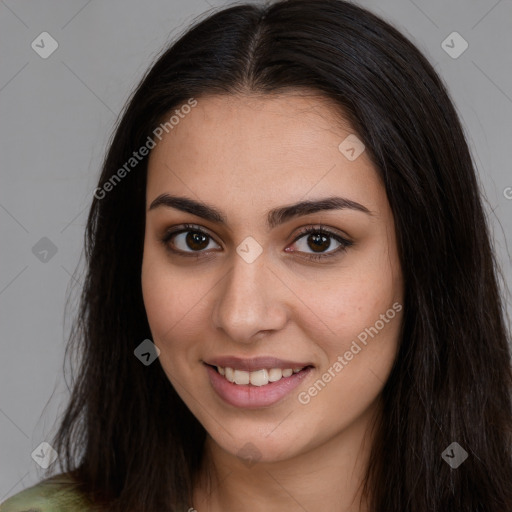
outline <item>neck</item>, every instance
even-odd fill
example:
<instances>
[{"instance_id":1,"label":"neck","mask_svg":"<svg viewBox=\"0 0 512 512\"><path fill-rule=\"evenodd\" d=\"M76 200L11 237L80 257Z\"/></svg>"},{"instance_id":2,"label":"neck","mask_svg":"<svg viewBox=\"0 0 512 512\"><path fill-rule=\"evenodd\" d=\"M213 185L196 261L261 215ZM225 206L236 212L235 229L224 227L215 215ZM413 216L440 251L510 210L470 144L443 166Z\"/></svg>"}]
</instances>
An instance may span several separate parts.
<instances>
[{"instance_id":1,"label":"neck","mask_svg":"<svg viewBox=\"0 0 512 512\"><path fill-rule=\"evenodd\" d=\"M362 487L373 439L372 422L374 410L368 410L366 415L359 418L345 429L327 441L308 450L304 450L291 459L268 462L256 462L250 465L222 449L211 437L207 437L204 454L203 466L197 487L194 492L194 505L198 512L227 512L249 509L253 512L271 512L315 510L327 510L339 512L365 512L369 511L366 498L362 498Z\"/></svg>"}]
</instances>

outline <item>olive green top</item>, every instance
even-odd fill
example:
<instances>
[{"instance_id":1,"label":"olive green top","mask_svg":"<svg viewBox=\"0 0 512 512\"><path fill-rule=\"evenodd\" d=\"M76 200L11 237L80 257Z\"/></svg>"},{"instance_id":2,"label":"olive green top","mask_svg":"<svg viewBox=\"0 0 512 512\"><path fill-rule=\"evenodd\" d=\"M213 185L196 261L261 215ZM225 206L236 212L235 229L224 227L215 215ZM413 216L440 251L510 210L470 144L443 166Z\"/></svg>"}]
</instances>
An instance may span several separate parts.
<instances>
[{"instance_id":1,"label":"olive green top","mask_svg":"<svg viewBox=\"0 0 512 512\"><path fill-rule=\"evenodd\" d=\"M42 481L35 485L21 491L8 499L0 505L0 512L87 512L90 506L83 496L76 490L72 488L73 481L65 474L60 474Z\"/></svg>"},{"instance_id":2,"label":"olive green top","mask_svg":"<svg viewBox=\"0 0 512 512\"><path fill-rule=\"evenodd\" d=\"M66 472L49 478L19 492L0 504L0 512L91 512L99 507L94 507L76 487L76 483L72 479ZM182 507L183 512L198 512L192 507Z\"/></svg>"}]
</instances>

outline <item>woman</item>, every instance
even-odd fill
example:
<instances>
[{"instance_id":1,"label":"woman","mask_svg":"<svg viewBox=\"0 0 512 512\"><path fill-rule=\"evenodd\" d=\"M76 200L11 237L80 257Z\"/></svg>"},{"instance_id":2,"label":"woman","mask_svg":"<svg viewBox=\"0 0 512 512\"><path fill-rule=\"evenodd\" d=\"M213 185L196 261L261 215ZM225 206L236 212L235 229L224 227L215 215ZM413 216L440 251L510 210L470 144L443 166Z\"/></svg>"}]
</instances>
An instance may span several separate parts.
<instances>
[{"instance_id":1,"label":"woman","mask_svg":"<svg viewBox=\"0 0 512 512\"><path fill-rule=\"evenodd\" d=\"M83 353L83 363L69 405L52 447L62 456L63 473L17 495L2 506L8 512L41 506L41 510L169 511L300 510L415 512L458 510L512 511L511 388L510 352L494 256L470 153L456 112L439 77L418 50L395 29L366 10L338 0L292 0L266 6L242 5L222 10L194 26L159 58L136 90L119 123L101 174L88 220L86 243L88 270L81 311L72 339Z\"/></svg>"}]
</instances>

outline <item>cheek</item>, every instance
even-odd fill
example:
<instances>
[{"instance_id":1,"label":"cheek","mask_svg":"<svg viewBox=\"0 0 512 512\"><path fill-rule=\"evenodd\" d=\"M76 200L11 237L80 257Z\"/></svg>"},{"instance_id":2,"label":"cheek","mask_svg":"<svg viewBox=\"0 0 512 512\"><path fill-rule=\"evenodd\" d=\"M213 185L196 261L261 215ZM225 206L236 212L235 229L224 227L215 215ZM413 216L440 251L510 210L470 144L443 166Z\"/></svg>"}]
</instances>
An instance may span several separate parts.
<instances>
[{"instance_id":1,"label":"cheek","mask_svg":"<svg viewBox=\"0 0 512 512\"><path fill-rule=\"evenodd\" d=\"M143 262L142 281L143 299L152 336L152 342L160 349L159 361L169 380L173 382L172 376L178 375L184 364L178 364L179 358L178 349L179 345L173 335L176 326L180 328L180 319L186 315L185 307L178 298L180 291L175 289L171 294L170 280L160 272L158 265L145 265Z\"/></svg>"},{"instance_id":2,"label":"cheek","mask_svg":"<svg viewBox=\"0 0 512 512\"><path fill-rule=\"evenodd\" d=\"M145 249L142 265L141 281L144 305L152 334L155 342L158 346L166 338L185 316L189 307L187 301L187 289L171 270L171 266L165 262L163 257L151 246Z\"/></svg>"},{"instance_id":3,"label":"cheek","mask_svg":"<svg viewBox=\"0 0 512 512\"><path fill-rule=\"evenodd\" d=\"M321 368L317 377L329 382L325 391L322 382L306 391L307 396L303 396L304 401L315 401L314 407L322 417L322 404L339 403L349 414L358 415L362 406L368 406L378 395L388 377L397 353L402 317L402 286L400 274L391 264L391 260L380 250L366 258L358 258L358 263L350 266L350 272L342 272L328 282L316 282L317 286L306 280L302 283L305 304L311 305L311 309L303 308L302 325L310 339L315 340L321 353ZM323 397L315 399L317 393Z\"/></svg>"},{"instance_id":4,"label":"cheek","mask_svg":"<svg viewBox=\"0 0 512 512\"><path fill-rule=\"evenodd\" d=\"M144 304L152 336L152 340L160 350L160 361L166 373L179 374L186 373L191 366L200 359L199 349L205 345L199 342L205 339L204 328L208 319L208 306L207 295L209 288L207 280L199 278L197 273L189 270L178 270L174 268L156 251L148 250L144 255L142 267L141 280Z\"/></svg>"},{"instance_id":5,"label":"cheek","mask_svg":"<svg viewBox=\"0 0 512 512\"><path fill-rule=\"evenodd\" d=\"M175 295L171 294L167 286L167 281L159 271L158 266L154 265L151 266L143 261L142 280L142 287L143 299L149 324L154 337L159 338L164 331L172 326L172 319L169 315L176 312L175 308L176 304Z\"/></svg>"},{"instance_id":6,"label":"cheek","mask_svg":"<svg viewBox=\"0 0 512 512\"><path fill-rule=\"evenodd\" d=\"M391 308L394 302L401 302L401 297L399 283L393 279L390 271L376 270L372 271L370 267L366 267L363 271L359 272L351 267L351 273L341 273L336 277L331 277L329 281L307 280L296 284L297 294L303 304L301 311L302 324L307 323L309 330L313 333L330 340L333 349L339 348L340 342L346 341L356 336L366 328L374 325L377 320Z\"/></svg>"},{"instance_id":7,"label":"cheek","mask_svg":"<svg viewBox=\"0 0 512 512\"><path fill-rule=\"evenodd\" d=\"M381 288L361 287L347 289L336 297L338 305L337 316L331 316L329 322L330 331L328 336L315 338L323 354L322 364L315 378L297 397L300 404L304 405L311 417L320 419L314 421L319 431L323 429L319 422L327 419L333 434L340 426L340 422L348 424L363 413L377 398L388 378L397 353L403 309L401 300L396 300L386 285ZM315 318L317 326L323 323L312 314L310 326L312 335ZM323 311L321 302L317 304L318 311ZM326 314L321 319L326 322Z\"/></svg>"}]
</instances>

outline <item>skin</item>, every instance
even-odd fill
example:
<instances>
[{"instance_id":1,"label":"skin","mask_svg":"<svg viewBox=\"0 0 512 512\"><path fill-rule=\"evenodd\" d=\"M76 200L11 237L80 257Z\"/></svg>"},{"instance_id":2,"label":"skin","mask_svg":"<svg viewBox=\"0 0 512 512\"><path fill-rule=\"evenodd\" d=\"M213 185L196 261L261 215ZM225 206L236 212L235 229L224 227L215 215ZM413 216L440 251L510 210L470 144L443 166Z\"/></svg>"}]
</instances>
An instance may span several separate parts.
<instances>
[{"instance_id":1,"label":"skin","mask_svg":"<svg viewBox=\"0 0 512 512\"><path fill-rule=\"evenodd\" d=\"M380 411L378 399L396 358L402 313L397 313L355 356L308 404L299 403L298 394L307 391L349 348L360 333L371 326L396 303L403 304L403 284L396 244L393 218L382 182L366 151L350 162L337 147L353 131L334 105L319 95L289 92L278 95L209 96L197 98L198 104L153 148L148 165L146 230L142 271L143 297L155 345L161 350L159 361L173 386L208 433L203 470L191 504L200 512L245 510L258 511L306 510L367 511L365 503L359 506L360 486L372 440L372 420ZM228 354L243 358L269 356L314 364L314 371L290 394L270 407L248 410L226 404L213 390L203 361ZM294 218L269 230L266 225L267 212L272 208L338 195L364 205L372 214L349 209L323 211ZM161 240L166 230L186 223L197 225L209 235L198 259L171 253ZM166 206L148 209L154 199L164 192L209 203L224 213L227 226ZM334 252L340 244L332 237L316 251L308 233L296 241L300 228L320 225L354 243L347 250L320 261L308 261L307 255ZM263 252L250 264L235 250L248 235L259 243ZM249 464L236 455L249 441L257 448L256 462ZM187 245L184 233L167 244L190 255L198 247Z\"/></svg>"}]
</instances>

